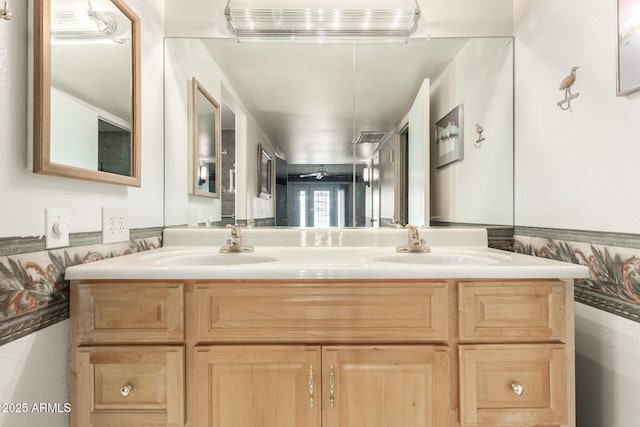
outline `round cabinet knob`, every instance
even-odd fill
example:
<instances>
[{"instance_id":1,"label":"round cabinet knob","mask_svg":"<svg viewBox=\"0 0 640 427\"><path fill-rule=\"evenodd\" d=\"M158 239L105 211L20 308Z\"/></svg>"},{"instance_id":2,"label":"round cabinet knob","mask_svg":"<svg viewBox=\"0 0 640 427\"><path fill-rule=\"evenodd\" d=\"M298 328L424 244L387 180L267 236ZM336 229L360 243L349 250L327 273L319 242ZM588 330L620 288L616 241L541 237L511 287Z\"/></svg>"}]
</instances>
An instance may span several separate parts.
<instances>
[{"instance_id":1,"label":"round cabinet knob","mask_svg":"<svg viewBox=\"0 0 640 427\"><path fill-rule=\"evenodd\" d=\"M120 395L125 398L129 396L132 390L132 386L130 385L125 385L120 388Z\"/></svg>"},{"instance_id":2,"label":"round cabinet knob","mask_svg":"<svg viewBox=\"0 0 640 427\"><path fill-rule=\"evenodd\" d=\"M514 383L511 384L511 387L514 393L518 396L522 395L524 391L524 387L520 384L514 382Z\"/></svg>"}]
</instances>

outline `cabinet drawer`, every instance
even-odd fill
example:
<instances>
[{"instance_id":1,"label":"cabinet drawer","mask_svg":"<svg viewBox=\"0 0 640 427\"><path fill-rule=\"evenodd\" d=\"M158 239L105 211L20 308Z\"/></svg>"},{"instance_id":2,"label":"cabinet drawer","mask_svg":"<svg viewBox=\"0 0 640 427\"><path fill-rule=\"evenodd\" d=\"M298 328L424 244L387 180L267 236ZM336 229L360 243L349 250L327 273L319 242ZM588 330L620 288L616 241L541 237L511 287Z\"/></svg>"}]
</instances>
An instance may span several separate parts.
<instances>
[{"instance_id":1,"label":"cabinet drawer","mask_svg":"<svg viewBox=\"0 0 640 427\"><path fill-rule=\"evenodd\" d=\"M161 347L151 346L149 347L88 347L76 349L76 368L75 372L77 384L76 398L73 410L77 422L72 425L84 426L106 426L149 425L183 426L184 422L184 347Z\"/></svg>"},{"instance_id":2,"label":"cabinet drawer","mask_svg":"<svg viewBox=\"0 0 640 427\"><path fill-rule=\"evenodd\" d=\"M358 342L366 341L393 342L446 341L448 334L448 297L447 284L442 282L416 282L395 283L322 282L284 283L210 283L197 285L195 293L197 312L197 339L201 341L222 342L260 341L265 342Z\"/></svg>"},{"instance_id":3,"label":"cabinet drawer","mask_svg":"<svg viewBox=\"0 0 640 427\"><path fill-rule=\"evenodd\" d=\"M460 416L462 425L552 425L565 424L567 419L566 352L564 344L519 344L517 345L461 345L459 349L460 379Z\"/></svg>"},{"instance_id":4,"label":"cabinet drawer","mask_svg":"<svg viewBox=\"0 0 640 427\"><path fill-rule=\"evenodd\" d=\"M525 341L545 341L554 340L563 341L565 337L566 295L565 284L560 281L538 281L534 282L459 282L459 337L461 341L506 341L510 342Z\"/></svg>"},{"instance_id":5,"label":"cabinet drawer","mask_svg":"<svg viewBox=\"0 0 640 427\"><path fill-rule=\"evenodd\" d=\"M77 338L79 344L103 343L144 342L169 342L182 341L184 337L183 315L184 295L182 284L157 283L99 283L89 284L79 283L73 289L77 303L75 308L78 321Z\"/></svg>"}]
</instances>

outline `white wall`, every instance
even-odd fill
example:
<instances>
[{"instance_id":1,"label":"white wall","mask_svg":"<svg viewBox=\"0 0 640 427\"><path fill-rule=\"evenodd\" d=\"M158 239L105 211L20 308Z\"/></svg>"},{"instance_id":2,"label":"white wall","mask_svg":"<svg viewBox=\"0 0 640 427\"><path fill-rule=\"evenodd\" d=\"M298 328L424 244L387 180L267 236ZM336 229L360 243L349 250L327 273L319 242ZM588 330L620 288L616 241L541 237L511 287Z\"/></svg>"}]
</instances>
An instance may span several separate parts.
<instances>
[{"instance_id":1,"label":"white wall","mask_svg":"<svg viewBox=\"0 0 640 427\"><path fill-rule=\"evenodd\" d=\"M415 35L419 37L442 37L493 36L510 36L512 32L512 0L449 0L444 2L440 0L417 0L423 14ZM171 37L222 37L229 36L224 10L228 0L194 0L166 1L167 16L171 17L167 27L167 35ZM279 5L276 1L252 2L256 4ZM350 5L366 4L366 0L349 1Z\"/></svg>"},{"instance_id":2,"label":"white wall","mask_svg":"<svg viewBox=\"0 0 640 427\"><path fill-rule=\"evenodd\" d=\"M94 170L98 169L98 131L98 113L73 97L52 87L51 92L51 109L50 154L52 162Z\"/></svg>"},{"instance_id":3,"label":"white wall","mask_svg":"<svg viewBox=\"0 0 640 427\"><path fill-rule=\"evenodd\" d=\"M393 218L396 222L399 218L394 218L395 214L396 167L397 157L397 145L398 135L393 135L381 146L379 151L380 159L380 220Z\"/></svg>"},{"instance_id":4,"label":"white wall","mask_svg":"<svg viewBox=\"0 0 640 427\"><path fill-rule=\"evenodd\" d=\"M0 347L0 364L2 371L0 378L0 403L12 403L27 404L28 411L24 413L0 413L0 427L32 426L65 427L69 425L69 414L65 413L63 405L69 403L69 320L54 325ZM34 404L45 403L58 404L63 412L36 413L31 410Z\"/></svg>"},{"instance_id":5,"label":"white wall","mask_svg":"<svg viewBox=\"0 0 640 427\"><path fill-rule=\"evenodd\" d=\"M637 400L640 390L640 375L638 375L638 363L640 359L640 327L637 323L582 304L576 304L576 341L577 353L576 357L577 423L580 427L634 427L640 425L640 407Z\"/></svg>"},{"instance_id":6,"label":"white wall","mask_svg":"<svg viewBox=\"0 0 640 427\"><path fill-rule=\"evenodd\" d=\"M190 117L189 113L190 95L190 84L192 77L196 77L221 105L226 104L236 114L236 169L247 173L237 174L236 193L236 219L249 220L274 216L274 201L256 198L257 178L256 174L257 162L257 147L260 142L269 154L275 159L275 153L270 143L212 57L200 39L170 38L165 40L165 95L167 101L165 105L165 166L166 174L165 185L166 211L165 226L202 223L208 221L219 221L221 214L221 204L219 199L189 195L189 177ZM275 173L271 187L275 189Z\"/></svg>"},{"instance_id":7,"label":"white wall","mask_svg":"<svg viewBox=\"0 0 640 427\"><path fill-rule=\"evenodd\" d=\"M141 18L142 90L142 188L135 188L34 174L26 168L27 156L27 2L9 2L13 20L0 22L0 148L0 192L2 199L0 206L0 238L44 234L44 207L68 207L70 214L70 232L98 231L101 227L101 206L128 207L130 216L129 223L132 228L163 226L163 128L157 124L163 119L162 40L164 29L164 5L156 0L128 0L127 2ZM0 347L0 364L3 374L0 380L0 402L27 402L66 403L68 399L69 350L68 322L64 322ZM69 421L66 415L30 415L26 417L10 417L3 413L0 422L1 427L48 425L46 426L67 426Z\"/></svg>"},{"instance_id":8,"label":"white wall","mask_svg":"<svg viewBox=\"0 0 640 427\"><path fill-rule=\"evenodd\" d=\"M220 221L221 204L219 199L190 195L192 139L191 126L192 121L191 104L192 78L196 77L200 84L221 104L221 82L219 76L220 72L201 42L184 39L166 39L165 44L165 151L165 226L204 223L209 219L213 221ZM191 221L189 221L189 210L191 210Z\"/></svg>"},{"instance_id":9,"label":"white wall","mask_svg":"<svg viewBox=\"0 0 640 427\"><path fill-rule=\"evenodd\" d=\"M638 194L640 147L638 136L640 132L640 93L616 98L616 2L596 0L515 0L516 60L515 64L516 164L516 224L521 225L635 233L640 233L640 198L632 196ZM572 66L580 66L572 92L581 95L571 103L571 111L563 111L555 104L565 96L558 88L564 77L569 74Z\"/></svg>"},{"instance_id":10,"label":"white wall","mask_svg":"<svg viewBox=\"0 0 640 427\"><path fill-rule=\"evenodd\" d=\"M0 76L0 115L2 122L0 130L0 192L3 198L0 208L0 237L36 235L44 234L44 207L69 207L70 217L69 229L72 233L101 230L101 207L129 207L129 223L132 228L163 226L163 129L158 124L162 119L162 61L163 7L161 3L153 0L132 0L127 1L138 14L144 16L142 20L142 188L136 188L34 174L27 167L27 2L10 2L14 20L0 22L0 62L2 69Z\"/></svg>"},{"instance_id":11,"label":"white wall","mask_svg":"<svg viewBox=\"0 0 640 427\"><path fill-rule=\"evenodd\" d=\"M616 98L616 2L596 0L514 0L514 30L516 39L515 82L515 190L515 221L516 225L640 233L638 186L640 179L638 136L640 132L640 93ZM640 324L578 304L576 321L577 353L577 414L580 427L627 427L639 425L640 407L633 398L640 393L640 381L637 373L640 348ZM572 92L581 94L572 103L571 111L563 111L555 104L564 97L558 86L574 65L580 66Z\"/></svg>"},{"instance_id":12,"label":"white wall","mask_svg":"<svg viewBox=\"0 0 640 427\"><path fill-rule=\"evenodd\" d=\"M464 156L462 160L431 171L432 184L431 197L431 219L439 221L490 224L513 224L513 48L511 39L499 38L471 39L431 86L431 124L435 123L458 105L463 105L463 126ZM473 145L478 138L475 124L479 124L486 130L483 134L485 140L478 148ZM435 153L432 146L432 165L435 164Z\"/></svg>"},{"instance_id":13,"label":"white wall","mask_svg":"<svg viewBox=\"0 0 640 427\"><path fill-rule=\"evenodd\" d=\"M408 115L409 130L408 143L408 170L407 174L408 186L407 194L408 202L408 223L418 226L428 226L430 222L430 176L429 172L430 156L429 150L430 144L430 79L425 79L417 93Z\"/></svg>"}]
</instances>

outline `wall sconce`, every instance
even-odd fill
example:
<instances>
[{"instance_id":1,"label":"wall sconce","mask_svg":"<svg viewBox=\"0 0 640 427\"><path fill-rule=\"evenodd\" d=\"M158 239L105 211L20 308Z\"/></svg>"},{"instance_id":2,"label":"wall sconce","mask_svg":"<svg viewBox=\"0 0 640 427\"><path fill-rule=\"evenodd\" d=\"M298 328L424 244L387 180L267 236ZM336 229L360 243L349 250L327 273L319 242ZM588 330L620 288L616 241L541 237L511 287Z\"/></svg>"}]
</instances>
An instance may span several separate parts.
<instances>
[{"instance_id":1,"label":"wall sconce","mask_svg":"<svg viewBox=\"0 0 640 427\"><path fill-rule=\"evenodd\" d=\"M363 181L366 186L370 186L371 182L371 169L368 167L364 167L363 170Z\"/></svg>"},{"instance_id":2,"label":"wall sconce","mask_svg":"<svg viewBox=\"0 0 640 427\"><path fill-rule=\"evenodd\" d=\"M363 38L407 38L416 30L420 12L417 0L357 0L307 0L303 1L279 0L228 0L225 11L230 31L238 38L250 39L315 38L319 39L330 38L356 39Z\"/></svg>"},{"instance_id":3,"label":"wall sconce","mask_svg":"<svg viewBox=\"0 0 640 427\"><path fill-rule=\"evenodd\" d=\"M484 130L482 126L480 124L476 124L475 129L476 127L476 131L478 134L478 139L474 142L474 146L477 148L480 148L482 142L486 140L485 139L482 134L483 134Z\"/></svg>"},{"instance_id":4,"label":"wall sconce","mask_svg":"<svg viewBox=\"0 0 640 427\"><path fill-rule=\"evenodd\" d=\"M200 166L199 169L199 177L198 184L200 185L204 184L207 180L208 176L208 170L207 166Z\"/></svg>"},{"instance_id":5,"label":"wall sconce","mask_svg":"<svg viewBox=\"0 0 640 427\"><path fill-rule=\"evenodd\" d=\"M11 20L12 18L12 14L9 9L9 5L8 1L5 1L2 9L0 9L0 19L7 20Z\"/></svg>"}]
</instances>

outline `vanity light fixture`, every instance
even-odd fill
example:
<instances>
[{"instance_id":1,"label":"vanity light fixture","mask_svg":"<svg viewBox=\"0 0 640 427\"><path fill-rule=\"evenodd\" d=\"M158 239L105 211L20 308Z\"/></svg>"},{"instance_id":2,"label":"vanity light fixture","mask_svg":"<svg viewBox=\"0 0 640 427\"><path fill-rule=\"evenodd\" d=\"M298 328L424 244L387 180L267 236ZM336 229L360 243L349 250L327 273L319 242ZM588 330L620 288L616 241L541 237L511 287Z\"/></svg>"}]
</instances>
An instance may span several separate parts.
<instances>
[{"instance_id":1,"label":"vanity light fixture","mask_svg":"<svg viewBox=\"0 0 640 427\"><path fill-rule=\"evenodd\" d=\"M94 9L89 0L86 7L74 7L66 6L58 8L52 8L51 13L51 43L62 44L95 43L115 43L122 44L130 39L125 30L123 35L118 33L119 27L116 18L108 12L101 12Z\"/></svg>"},{"instance_id":2,"label":"vanity light fixture","mask_svg":"<svg viewBox=\"0 0 640 427\"><path fill-rule=\"evenodd\" d=\"M405 39L415 32L420 14L420 10L416 0L306 0L302 2L298 0L228 0L225 12L230 30L239 39L252 40L274 40L283 39L294 40L299 39L303 40L370 39Z\"/></svg>"},{"instance_id":3,"label":"vanity light fixture","mask_svg":"<svg viewBox=\"0 0 640 427\"><path fill-rule=\"evenodd\" d=\"M5 1L2 9L0 9L0 19L7 20L11 20L12 18L12 14L9 9L9 5L8 1Z\"/></svg>"}]
</instances>

